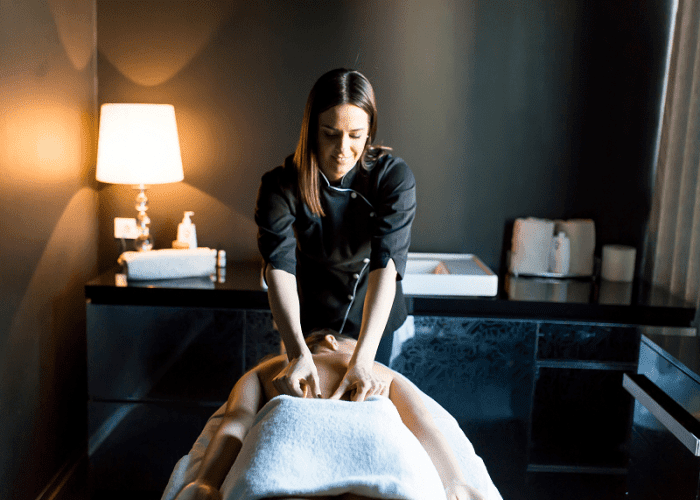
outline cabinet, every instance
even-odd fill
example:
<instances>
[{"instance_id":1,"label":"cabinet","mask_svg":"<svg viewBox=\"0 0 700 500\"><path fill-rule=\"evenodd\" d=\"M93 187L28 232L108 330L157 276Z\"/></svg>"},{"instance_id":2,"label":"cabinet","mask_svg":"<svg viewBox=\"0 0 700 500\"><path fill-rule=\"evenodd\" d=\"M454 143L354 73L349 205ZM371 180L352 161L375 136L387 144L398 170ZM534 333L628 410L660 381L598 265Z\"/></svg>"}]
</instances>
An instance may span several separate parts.
<instances>
[{"instance_id":1,"label":"cabinet","mask_svg":"<svg viewBox=\"0 0 700 500\"><path fill-rule=\"evenodd\" d=\"M95 498L103 491L131 494L135 491L158 493L162 491L177 460L187 453L209 417L226 400L231 389L242 373L267 354L279 351L278 335L272 328L271 313L266 310L95 304L87 303L89 453L91 489Z\"/></svg>"},{"instance_id":2,"label":"cabinet","mask_svg":"<svg viewBox=\"0 0 700 500\"><path fill-rule=\"evenodd\" d=\"M622 388L622 374L636 372L640 329L632 326L586 323L433 316L415 316L415 336L404 343L392 367L416 382L419 387L440 402L458 421L470 437L480 455L511 475L533 472L555 472L625 474L627 470L627 448L633 400ZM507 465L502 462L505 448L509 459Z\"/></svg>"},{"instance_id":3,"label":"cabinet","mask_svg":"<svg viewBox=\"0 0 700 500\"><path fill-rule=\"evenodd\" d=\"M625 474L627 469L627 446L632 405L632 400L622 387L623 373L635 373L640 334L639 328L633 326L558 322L543 322L538 327L535 366L535 384L529 441L528 472L584 472Z\"/></svg>"}]
</instances>

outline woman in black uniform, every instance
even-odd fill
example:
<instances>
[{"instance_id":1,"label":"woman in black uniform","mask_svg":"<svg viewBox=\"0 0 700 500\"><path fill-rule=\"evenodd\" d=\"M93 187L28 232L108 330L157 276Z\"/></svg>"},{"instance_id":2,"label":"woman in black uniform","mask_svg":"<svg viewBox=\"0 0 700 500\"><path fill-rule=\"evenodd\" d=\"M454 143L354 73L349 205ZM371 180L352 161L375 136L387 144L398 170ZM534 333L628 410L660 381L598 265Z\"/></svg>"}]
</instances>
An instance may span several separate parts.
<instances>
[{"instance_id":1,"label":"woman in black uniform","mask_svg":"<svg viewBox=\"0 0 700 500\"><path fill-rule=\"evenodd\" d=\"M357 71L339 69L328 72L316 82L307 99L297 150L283 164L262 176L255 216L259 230L258 245L265 262L265 273L271 310L288 354L289 364L273 382L281 393L302 397L305 385L316 395L320 395L317 371L303 336L317 329L330 328L359 339L345 377L332 398L339 398L350 390L353 400L362 400L385 389L385 382L372 372L373 361L388 361L393 332L403 324L407 314L400 282L405 270L411 227L415 213L415 178L404 161L389 154L387 148L373 145L377 127L377 113L373 89L367 79Z\"/></svg>"}]
</instances>

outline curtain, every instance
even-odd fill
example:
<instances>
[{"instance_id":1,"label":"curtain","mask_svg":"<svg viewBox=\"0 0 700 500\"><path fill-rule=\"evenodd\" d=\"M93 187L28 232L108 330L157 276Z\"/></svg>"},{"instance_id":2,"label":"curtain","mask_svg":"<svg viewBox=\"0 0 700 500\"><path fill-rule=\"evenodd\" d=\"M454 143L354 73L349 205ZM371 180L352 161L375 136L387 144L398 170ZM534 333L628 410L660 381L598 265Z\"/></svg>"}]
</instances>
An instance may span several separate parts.
<instances>
[{"instance_id":1,"label":"curtain","mask_svg":"<svg viewBox=\"0 0 700 500\"><path fill-rule=\"evenodd\" d=\"M655 180L647 241L644 274L646 279L695 304L700 306L700 66L700 0L679 0L668 67L668 74L655 174Z\"/></svg>"}]
</instances>

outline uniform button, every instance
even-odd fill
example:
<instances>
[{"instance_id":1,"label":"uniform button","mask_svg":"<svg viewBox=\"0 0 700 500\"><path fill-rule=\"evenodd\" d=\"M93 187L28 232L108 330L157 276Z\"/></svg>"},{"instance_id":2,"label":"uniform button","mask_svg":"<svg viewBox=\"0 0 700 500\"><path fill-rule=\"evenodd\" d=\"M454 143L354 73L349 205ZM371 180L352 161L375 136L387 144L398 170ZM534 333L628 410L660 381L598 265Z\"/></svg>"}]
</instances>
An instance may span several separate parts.
<instances>
[{"instance_id":1,"label":"uniform button","mask_svg":"<svg viewBox=\"0 0 700 500\"><path fill-rule=\"evenodd\" d=\"M350 196L354 199L357 198L357 194L358 193L352 192Z\"/></svg>"},{"instance_id":2,"label":"uniform button","mask_svg":"<svg viewBox=\"0 0 700 500\"><path fill-rule=\"evenodd\" d=\"M370 260L369 258L365 258L364 260L363 258L363 263L367 264L368 262L369 264Z\"/></svg>"},{"instance_id":3,"label":"uniform button","mask_svg":"<svg viewBox=\"0 0 700 500\"><path fill-rule=\"evenodd\" d=\"M360 275L356 273L353 276L354 279L357 280L360 278Z\"/></svg>"},{"instance_id":4,"label":"uniform button","mask_svg":"<svg viewBox=\"0 0 700 500\"><path fill-rule=\"evenodd\" d=\"M354 298L354 296L350 294L349 296L348 294L348 300L353 300Z\"/></svg>"}]
</instances>

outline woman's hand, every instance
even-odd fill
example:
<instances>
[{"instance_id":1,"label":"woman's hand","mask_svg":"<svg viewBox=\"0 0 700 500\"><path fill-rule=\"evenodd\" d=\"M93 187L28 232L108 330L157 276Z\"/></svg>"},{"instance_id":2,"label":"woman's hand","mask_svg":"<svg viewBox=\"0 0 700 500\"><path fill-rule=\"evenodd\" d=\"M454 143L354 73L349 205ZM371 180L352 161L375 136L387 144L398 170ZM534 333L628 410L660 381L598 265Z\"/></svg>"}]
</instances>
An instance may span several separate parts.
<instances>
[{"instance_id":1,"label":"woman's hand","mask_svg":"<svg viewBox=\"0 0 700 500\"><path fill-rule=\"evenodd\" d=\"M177 496L175 500L222 500L222 494L217 488L199 481L194 481L186 486Z\"/></svg>"},{"instance_id":2,"label":"woman's hand","mask_svg":"<svg viewBox=\"0 0 700 500\"><path fill-rule=\"evenodd\" d=\"M483 496L474 488L464 483L453 482L452 484L445 489L447 500L483 500Z\"/></svg>"},{"instance_id":3,"label":"woman's hand","mask_svg":"<svg viewBox=\"0 0 700 500\"><path fill-rule=\"evenodd\" d=\"M386 392L388 385L385 379L375 373L372 368L365 367L364 365L350 365L344 377L330 399L340 399L346 392L351 391L350 397L352 401L363 401L369 396L382 394Z\"/></svg>"},{"instance_id":4,"label":"woman's hand","mask_svg":"<svg viewBox=\"0 0 700 500\"><path fill-rule=\"evenodd\" d=\"M273 380L273 384L276 390L282 394L300 397L304 397L306 389L310 390L312 395L317 398L321 397L320 385L318 376L317 369L310 354L306 355L302 355L291 359L289 363Z\"/></svg>"}]
</instances>

